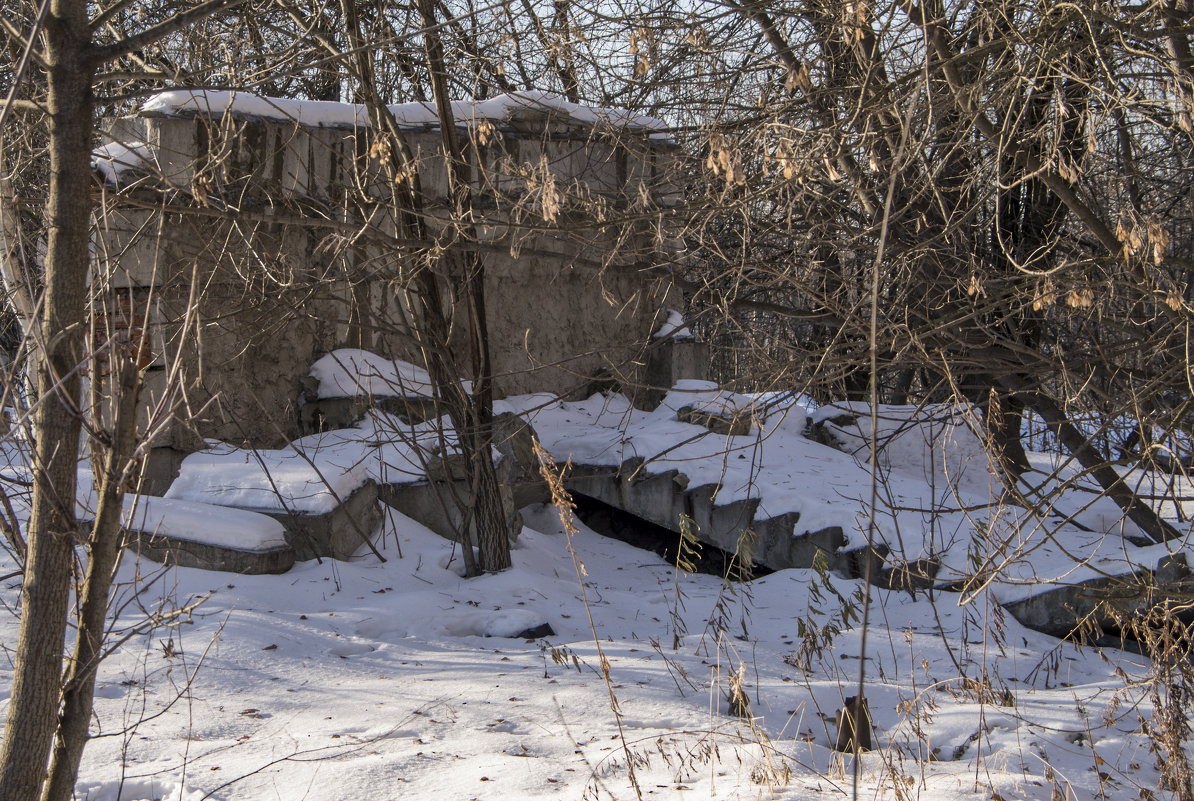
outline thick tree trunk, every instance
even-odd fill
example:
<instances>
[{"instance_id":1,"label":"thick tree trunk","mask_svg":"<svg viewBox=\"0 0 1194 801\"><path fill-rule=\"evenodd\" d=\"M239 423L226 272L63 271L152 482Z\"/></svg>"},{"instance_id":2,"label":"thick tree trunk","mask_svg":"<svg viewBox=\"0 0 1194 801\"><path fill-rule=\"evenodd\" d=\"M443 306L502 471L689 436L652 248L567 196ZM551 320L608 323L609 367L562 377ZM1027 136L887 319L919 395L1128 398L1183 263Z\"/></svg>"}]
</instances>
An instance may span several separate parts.
<instances>
[{"instance_id":1,"label":"thick tree trunk","mask_svg":"<svg viewBox=\"0 0 1194 801\"><path fill-rule=\"evenodd\" d=\"M1009 490L1014 490L1016 484L1029 466L1027 455L1021 438L1023 403L1014 396L1002 395L992 385L983 398L979 399L977 405L982 415L985 431L987 448L1005 486Z\"/></svg>"},{"instance_id":2,"label":"thick tree trunk","mask_svg":"<svg viewBox=\"0 0 1194 801\"><path fill-rule=\"evenodd\" d=\"M113 573L122 545L121 523L127 474L137 439L137 412L141 383L135 349L126 357L109 354L110 361L119 363L119 382L113 377L111 390L115 405L110 442L102 464L96 514L88 544L89 556L75 648L64 682L63 706L43 801L71 801L79 765L89 734L97 667L102 656L106 616Z\"/></svg>"},{"instance_id":3,"label":"thick tree trunk","mask_svg":"<svg viewBox=\"0 0 1194 801\"><path fill-rule=\"evenodd\" d=\"M500 486L492 460L492 375L485 298L485 265L475 250L470 248L461 253L470 333L470 351L474 386L472 394L453 416L463 454L470 465L470 494L474 505L470 516L475 521L482 571L493 572L511 567L509 524L501 501ZM452 198L456 229L452 238L469 243L475 242L470 167L464 160L455 129L455 119L448 94L443 51L434 14L434 0L418 0L429 71L443 139L444 156L448 164L449 187ZM456 381L456 376L444 376L447 380ZM448 393L453 390L440 384Z\"/></svg>"},{"instance_id":4,"label":"thick tree trunk","mask_svg":"<svg viewBox=\"0 0 1194 801\"><path fill-rule=\"evenodd\" d=\"M45 25L51 160L45 263L45 294L39 325L44 348L36 364L40 403L34 415L33 506L28 530L29 548L21 601L21 619L10 704L0 756L0 801L28 801L39 796L57 723L64 636L69 606L76 524L74 507L80 426L79 366L84 359L84 305L89 256L89 226L92 208L89 165L92 127L91 71L87 4L79 0L55 0Z\"/></svg>"}]
</instances>

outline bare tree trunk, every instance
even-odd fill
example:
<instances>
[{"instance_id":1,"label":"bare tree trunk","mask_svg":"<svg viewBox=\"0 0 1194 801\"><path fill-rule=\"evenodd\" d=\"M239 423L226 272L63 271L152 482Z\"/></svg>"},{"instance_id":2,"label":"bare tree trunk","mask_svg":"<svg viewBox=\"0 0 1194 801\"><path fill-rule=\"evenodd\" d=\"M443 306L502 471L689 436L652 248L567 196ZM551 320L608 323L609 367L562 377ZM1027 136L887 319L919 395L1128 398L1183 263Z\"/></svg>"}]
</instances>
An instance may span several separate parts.
<instances>
[{"instance_id":1,"label":"bare tree trunk","mask_svg":"<svg viewBox=\"0 0 1194 801\"><path fill-rule=\"evenodd\" d=\"M481 570L489 572L502 570L510 567L509 525L500 496L500 487L492 460L493 431L492 426L492 371L486 313L484 263L470 246L461 253L470 327L470 349L474 382L472 396L468 398L462 415L454 416L461 449L471 471L470 491L473 501L472 517L476 522ZM443 52L434 14L434 0L418 0L433 92L443 138L444 155L448 163L449 187L458 228L452 235L468 243L474 241L470 167L464 160L455 130L455 119L448 94Z\"/></svg>"},{"instance_id":2,"label":"bare tree trunk","mask_svg":"<svg viewBox=\"0 0 1194 801\"><path fill-rule=\"evenodd\" d=\"M47 782L41 801L71 801L80 760L89 737L96 672L102 655L106 616L113 574L122 545L121 524L126 481L137 439L137 409L141 386L136 346L127 356L110 353L108 359L118 365L119 376L113 376L111 391L115 404L111 436L103 461L96 513L89 541L89 556L74 654L67 670L63 692L63 706Z\"/></svg>"},{"instance_id":3,"label":"bare tree trunk","mask_svg":"<svg viewBox=\"0 0 1194 801\"><path fill-rule=\"evenodd\" d=\"M29 549L21 601L21 616L11 697L0 757L0 801L28 801L39 796L58 717L62 655L69 602L76 526L75 495L80 425L79 368L84 356L84 305L89 257L88 241L91 210L92 65L86 3L81 0L54 0L45 25L51 170L49 192L47 249L45 257L45 297L39 322L44 349L36 360L40 403L34 416L33 505L28 531Z\"/></svg>"},{"instance_id":4,"label":"bare tree trunk","mask_svg":"<svg viewBox=\"0 0 1194 801\"><path fill-rule=\"evenodd\" d=\"M995 387L989 387L986 397L978 404L986 431L986 444L1002 480L1008 490L1014 490L1016 483L1029 467L1028 459L1021 437L1023 403L1015 396L1001 396Z\"/></svg>"}]
</instances>

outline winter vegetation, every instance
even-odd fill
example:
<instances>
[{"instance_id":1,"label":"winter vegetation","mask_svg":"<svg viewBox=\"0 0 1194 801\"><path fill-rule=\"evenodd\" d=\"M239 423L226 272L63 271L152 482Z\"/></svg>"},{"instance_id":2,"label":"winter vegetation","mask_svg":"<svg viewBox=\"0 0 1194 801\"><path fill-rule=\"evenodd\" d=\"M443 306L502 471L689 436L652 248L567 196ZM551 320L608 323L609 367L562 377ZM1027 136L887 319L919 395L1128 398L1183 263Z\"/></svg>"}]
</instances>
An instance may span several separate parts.
<instances>
[{"instance_id":1,"label":"winter vegetation","mask_svg":"<svg viewBox=\"0 0 1194 801\"><path fill-rule=\"evenodd\" d=\"M1190 2L651 2L417 0L405 6L343 0L0 0L0 352L0 801L403 798L1154 799L1194 801L1189 704L1193 694L1191 283L1194 254L1194 62Z\"/></svg>"}]
</instances>

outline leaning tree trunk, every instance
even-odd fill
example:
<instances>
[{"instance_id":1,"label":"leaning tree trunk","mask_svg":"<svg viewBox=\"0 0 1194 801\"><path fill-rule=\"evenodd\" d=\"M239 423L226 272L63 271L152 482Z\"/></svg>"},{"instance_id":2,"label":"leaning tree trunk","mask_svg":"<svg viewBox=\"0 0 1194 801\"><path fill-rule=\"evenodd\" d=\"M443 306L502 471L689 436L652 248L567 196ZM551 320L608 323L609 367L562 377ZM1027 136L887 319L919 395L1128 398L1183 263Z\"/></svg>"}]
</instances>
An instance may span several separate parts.
<instances>
[{"instance_id":1,"label":"leaning tree trunk","mask_svg":"<svg viewBox=\"0 0 1194 801\"><path fill-rule=\"evenodd\" d=\"M33 419L33 497L12 692L0 756L0 801L28 801L39 796L58 719L63 644L69 606L75 536L75 489L80 427L80 385L78 369L84 358L84 305L89 257L89 225L92 210L90 160L92 124L92 71L86 3L81 0L54 0L45 24L45 57L47 61L50 171L44 301L38 325L43 346L36 363L39 403Z\"/></svg>"},{"instance_id":2,"label":"leaning tree trunk","mask_svg":"<svg viewBox=\"0 0 1194 801\"><path fill-rule=\"evenodd\" d=\"M1089 440L1068 418L1052 399L1039 392L1027 390L1023 387L1017 387L1017 394L1025 400L1029 408L1039 414L1047 427L1061 443L1101 486L1104 491L1120 508L1129 519L1142 529L1153 542L1159 543L1178 538L1180 534L1175 528L1160 518L1152 508L1142 501L1127 485L1105 457L1099 454ZM1004 381L1005 385L1016 382L1009 379Z\"/></svg>"}]
</instances>

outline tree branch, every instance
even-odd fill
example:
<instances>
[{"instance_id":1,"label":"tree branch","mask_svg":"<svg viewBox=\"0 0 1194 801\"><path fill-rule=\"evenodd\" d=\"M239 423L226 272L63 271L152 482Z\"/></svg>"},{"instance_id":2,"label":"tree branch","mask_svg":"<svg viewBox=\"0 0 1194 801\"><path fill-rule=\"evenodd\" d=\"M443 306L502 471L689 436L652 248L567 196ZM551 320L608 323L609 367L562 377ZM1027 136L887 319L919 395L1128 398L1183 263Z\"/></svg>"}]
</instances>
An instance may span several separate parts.
<instances>
[{"instance_id":1,"label":"tree branch","mask_svg":"<svg viewBox=\"0 0 1194 801\"><path fill-rule=\"evenodd\" d=\"M221 11L243 5L248 0L208 0L195 7L180 13L131 37L106 45L95 48L92 52L93 57L100 63L110 61L138 50L179 30L196 21Z\"/></svg>"}]
</instances>

